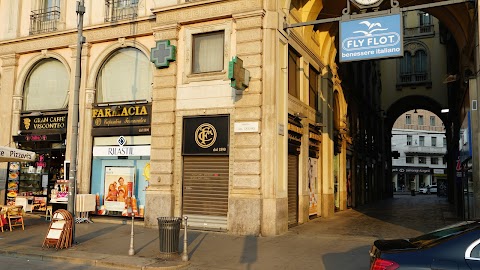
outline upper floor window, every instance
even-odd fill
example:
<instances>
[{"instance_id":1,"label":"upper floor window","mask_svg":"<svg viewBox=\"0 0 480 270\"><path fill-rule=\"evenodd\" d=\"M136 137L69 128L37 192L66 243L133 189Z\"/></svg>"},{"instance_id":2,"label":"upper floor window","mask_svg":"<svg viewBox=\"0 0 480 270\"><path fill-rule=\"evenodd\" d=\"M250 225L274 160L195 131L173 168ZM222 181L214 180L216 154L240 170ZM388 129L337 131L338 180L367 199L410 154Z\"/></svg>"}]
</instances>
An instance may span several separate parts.
<instances>
[{"instance_id":1,"label":"upper floor window","mask_svg":"<svg viewBox=\"0 0 480 270\"><path fill-rule=\"evenodd\" d=\"M108 21L113 22L123 20L135 19L137 17L138 5L139 0L105 0L105 21L108 22Z\"/></svg>"},{"instance_id":2,"label":"upper floor window","mask_svg":"<svg viewBox=\"0 0 480 270\"><path fill-rule=\"evenodd\" d=\"M439 164L439 160L438 157L431 157L431 164Z\"/></svg>"},{"instance_id":3,"label":"upper floor window","mask_svg":"<svg viewBox=\"0 0 480 270\"><path fill-rule=\"evenodd\" d=\"M443 147L446 147L447 145L447 141L445 137L443 139Z\"/></svg>"},{"instance_id":4,"label":"upper floor window","mask_svg":"<svg viewBox=\"0 0 480 270\"><path fill-rule=\"evenodd\" d=\"M433 19L432 21L432 17L429 13L423 12L419 12L419 25L422 26L428 26L432 25Z\"/></svg>"},{"instance_id":5,"label":"upper floor window","mask_svg":"<svg viewBox=\"0 0 480 270\"><path fill-rule=\"evenodd\" d=\"M419 164L426 164L426 157L420 157L418 158Z\"/></svg>"},{"instance_id":6,"label":"upper floor window","mask_svg":"<svg viewBox=\"0 0 480 270\"><path fill-rule=\"evenodd\" d=\"M192 73L201 73L222 71L224 68L224 31L217 31L213 32L194 34L192 37L193 46L192 67Z\"/></svg>"},{"instance_id":7,"label":"upper floor window","mask_svg":"<svg viewBox=\"0 0 480 270\"><path fill-rule=\"evenodd\" d=\"M436 121L434 120L436 120L435 116L430 116L430 126L436 126Z\"/></svg>"},{"instance_id":8,"label":"upper floor window","mask_svg":"<svg viewBox=\"0 0 480 270\"><path fill-rule=\"evenodd\" d=\"M48 32L56 31L58 22L60 19L60 0L39 0L36 10L32 10L30 16L30 33L31 35Z\"/></svg>"},{"instance_id":9,"label":"upper floor window","mask_svg":"<svg viewBox=\"0 0 480 270\"><path fill-rule=\"evenodd\" d=\"M103 65L97 77L97 90L96 103L144 100L151 101L152 89L152 75L151 64L148 57L142 52L136 48L128 47L115 51L106 61Z\"/></svg>"},{"instance_id":10,"label":"upper floor window","mask_svg":"<svg viewBox=\"0 0 480 270\"><path fill-rule=\"evenodd\" d=\"M406 124L409 125L411 124L411 115L410 114L406 114L405 119Z\"/></svg>"},{"instance_id":11,"label":"upper floor window","mask_svg":"<svg viewBox=\"0 0 480 270\"><path fill-rule=\"evenodd\" d=\"M419 136L419 146L425 146L425 136Z\"/></svg>"},{"instance_id":12,"label":"upper floor window","mask_svg":"<svg viewBox=\"0 0 480 270\"><path fill-rule=\"evenodd\" d=\"M23 111L42 110L55 110L67 108L68 100L69 79L69 75L67 70L63 63L55 59L52 58L43 60L34 66L27 78L24 87Z\"/></svg>"},{"instance_id":13,"label":"upper floor window","mask_svg":"<svg viewBox=\"0 0 480 270\"><path fill-rule=\"evenodd\" d=\"M418 115L418 125L424 125L424 119L423 115Z\"/></svg>"},{"instance_id":14,"label":"upper floor window","mask_svg":"<svg viewBox=\"0 0 480 270\"><path fill-rule=\"evenodd\" d=\"M399 60L398 65L399 70L400 70L397 84L397 88L406 85L419 85L427 85L427 87L431 87L430 68L430 59L425 45L418 41L414 41L416 42L411 42L405 45L404 50L404 57Z\"/></svg>"},{"instance_id":15,"label":"upper floor window","mask_svg":"<svg viewBox=\"0 0 480 270\"><path fill-rule=\"evenodd\" d=\"M412 145L412 135L407 135L407 145Z\"/></svg>"},{"instance_id":16,"label":"upper floor window","mask_svg":"<svg viewBox=\"0 0 480 270\"><path fill-rule=\"evenodd\" d=\"M412 156L406 156L406 163L409 164L413 164L414 162L414 157Z\"/></svg>"},{"instance_id":17,"label":"upper floor window","mask_svg":"<svg viewBox=\"0 0 480 270\"><path fill-rule=\"evenodd\" d=\"M300 96L300 55L295 51L291 48L289 48L288 59L288 93L293 96L297 98L301 97Z\"/></svg>"},{"instance_id":18,"label":"upper floor window","mask_svg":"<svg viewBox=\"0 0 480 270\"><path fill-rule=\"evenodd\" d=\"M319 72L316 70L311 66L310 65L309 74L309 103L310 107L311 107L318 111L319 109L319 96L318 92L319 84Z\"/></svg>"},{"instance_id":19,"label":"upper floor window","mask_svg":"<svg viewBox=\"0 0 480 270\"><path fill-rule=\"evenodd\" d=\"M437 145L437 138L435 137L431 137L431 146L436 147Z\"/></svg>"}]
</instances>

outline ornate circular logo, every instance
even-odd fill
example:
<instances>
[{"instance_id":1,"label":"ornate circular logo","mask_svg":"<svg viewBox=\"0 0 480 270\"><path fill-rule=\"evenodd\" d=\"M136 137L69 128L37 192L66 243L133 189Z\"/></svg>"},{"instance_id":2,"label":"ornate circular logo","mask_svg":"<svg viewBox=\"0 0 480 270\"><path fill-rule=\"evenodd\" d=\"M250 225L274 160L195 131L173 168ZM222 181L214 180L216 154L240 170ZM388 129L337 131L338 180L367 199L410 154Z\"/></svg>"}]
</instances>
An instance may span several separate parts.
<instances>
[{"instance_id":1,"label":"ornate circular logo","mask_svg":"<svg viewBox=\"0 0 480 270\"><path fill-rule=\"evenodd\" d=\"M102 124L102 120L100 118L96 118L98 119L95 119L95 124L96 126L100 126Z\"/></svg>"},{"instance_id":2,"label":"ornate circular logo","mask_svg":"<svg viewBox=\"0 0 480 270\"><path fill-rule=\"evenodd\" d=\"M198 146L199 146L203 148L208 148L212 146L215 142L217 137L217 133L215 127L212 125L208 123L204 123L199 126L198 127L195 132L195 140Z\"/></svg>"}]
</instances>

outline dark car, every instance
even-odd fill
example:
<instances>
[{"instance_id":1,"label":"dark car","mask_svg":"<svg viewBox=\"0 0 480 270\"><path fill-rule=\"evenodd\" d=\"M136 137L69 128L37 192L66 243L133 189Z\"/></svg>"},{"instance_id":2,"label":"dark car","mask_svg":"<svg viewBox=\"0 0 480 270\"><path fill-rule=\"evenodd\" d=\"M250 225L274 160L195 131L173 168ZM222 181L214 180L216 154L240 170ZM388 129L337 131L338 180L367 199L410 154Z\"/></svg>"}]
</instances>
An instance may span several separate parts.
<instances>
[{"instance_id":1,"label":"dark car","mask_svg":"<svg viewBox=\"0 0 480 270\"><path fill-rule=\"evenodd\" d=\"M428 269L449 270L447 269L464 270L469 270L480 269L480 221L465 221L413 238L405 239L383 240L376 240L370 250L370 262L371 270L390 270L415 269L417 270Z\"/></svg>"}]
</instances>

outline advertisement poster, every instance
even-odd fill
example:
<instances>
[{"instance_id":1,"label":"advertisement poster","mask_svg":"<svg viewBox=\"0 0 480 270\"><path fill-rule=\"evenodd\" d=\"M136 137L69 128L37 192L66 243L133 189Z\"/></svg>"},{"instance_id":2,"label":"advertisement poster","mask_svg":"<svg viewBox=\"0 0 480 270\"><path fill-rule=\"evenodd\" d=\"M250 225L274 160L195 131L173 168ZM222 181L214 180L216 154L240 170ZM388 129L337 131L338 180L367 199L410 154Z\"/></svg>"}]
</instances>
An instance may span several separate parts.
<instances>
[{"instance_id":1,"label":"advertisement poster","mask_svg":"<svg viewBox=\"0 0 480 270\"><path fill-rule=\"evenodd\" d=\"M318 199L317 196L317 169L318 159L310 158L309 156L308 161L308 176L309 198L309 215L313 215L317 214Z\"/></svg>"},{"instance_id":2,"label":"advertisement poster","mask_svg":"<svg viewBox=\"0 0 480 270\"><path fill-rule=\"evenodd\" d=\"M127 209L126 205L127 197L131 197L133 193L134 188L135 174L135 167L105 167L105 173L104 198L104 202L105 210L110 211L117 211L122 213L122 215L126 215Z\"/></svg>"},{"instance_id":3,"label":"advertisement poster","mask_svg":"<svg viewBox=\"0 0 480 270\"><path fill-rule=\"evenodd\" d=\"M9 205L15 205L15 201L18 194L19 188L19 183L20 163L18 162L12 162L9 164L9 168L7 180L7 193L6 204Z\"/></svg>"}]
</instances>

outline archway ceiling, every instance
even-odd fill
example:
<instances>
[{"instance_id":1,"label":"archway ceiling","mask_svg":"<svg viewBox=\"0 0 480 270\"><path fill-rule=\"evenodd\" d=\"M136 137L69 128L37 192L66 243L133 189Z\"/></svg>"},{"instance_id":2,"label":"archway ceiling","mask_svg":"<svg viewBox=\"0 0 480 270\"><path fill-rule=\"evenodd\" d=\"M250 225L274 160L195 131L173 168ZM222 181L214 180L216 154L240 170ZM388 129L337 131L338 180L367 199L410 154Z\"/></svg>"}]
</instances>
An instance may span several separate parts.
<instances>
[{"instance_id":1,"label":"archway ceiling","mask_svg":"<svg viewBox=\"0 0 480 270\"><path fill-rule=\"evenodd\" d=\"M461 53L468 55L470 53L473 35L474 21L472 12L474 4L466 2L445 6L429 8L424 10L437 18L447 27L454 37ZM320 19L338 17L342 15L342 11L346 6L346 0L337 0L333 1L329 0L323 0L323 8L320 11L317 16L317 20ZM429 4L437 2L442 2L442 0L399 0L400 9L401 8L409 7L418 5ZM384 10L390 8L390 0L384 0L380 7L380 10ZM332 26L332 22L323 26L318 25L315 29L322 30L328 29ZM351 8L353 12L358 12L353 4ZM311 10L312 13L317 11Z\"/></svg>"}]
</instances>

